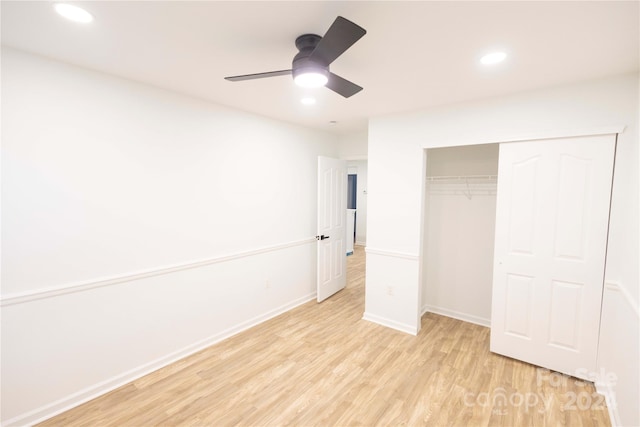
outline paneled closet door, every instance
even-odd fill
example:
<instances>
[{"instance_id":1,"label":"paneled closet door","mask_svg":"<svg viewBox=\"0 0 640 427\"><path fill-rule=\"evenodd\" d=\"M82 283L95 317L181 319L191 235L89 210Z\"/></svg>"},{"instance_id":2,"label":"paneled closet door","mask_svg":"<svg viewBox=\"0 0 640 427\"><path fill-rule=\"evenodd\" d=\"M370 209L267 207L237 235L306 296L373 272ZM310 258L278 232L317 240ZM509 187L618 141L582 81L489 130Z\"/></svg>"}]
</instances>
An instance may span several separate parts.
<instances>
[{"instance_id":1,"label":"paneled closet door","mask_svg":"<svg viewBox=\"0 0 640 427\"><path fill-rule=\"evenodd\" d=\"M497 196L491 335L491 351L584 379L595 372L601 308L616 135L605 135L500 144Z\"/></svg>"}]
</instances>

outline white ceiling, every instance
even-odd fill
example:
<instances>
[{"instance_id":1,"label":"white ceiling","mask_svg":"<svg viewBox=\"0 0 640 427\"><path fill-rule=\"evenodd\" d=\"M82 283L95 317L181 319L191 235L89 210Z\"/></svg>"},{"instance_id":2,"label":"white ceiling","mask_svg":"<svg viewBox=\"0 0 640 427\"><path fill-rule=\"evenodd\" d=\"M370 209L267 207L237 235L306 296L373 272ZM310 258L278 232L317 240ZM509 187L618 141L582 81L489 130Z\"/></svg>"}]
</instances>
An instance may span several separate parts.
<instances>
[{"instance_id":1,"label":"white ceiling","mask_svg":"<svg viewBox=\"0 0 640 427\"><path fill-rule=\"evenodd\" d=\"M471 100L639 70L639 1L505 2L467 2L325 1L315 2L171 1L90 1L76 2L95 16L95 22L83 25L66 21L53 11L53 2L1 1L2 44L134 80L144 82L258 114L329 131L346 132L365 129L369 117ZM325 88L302 90L287 76L233 83L223 80L224 76L288 69L295 53L294 38L303 33L323 34L338 14L364 27L368 33L330 66L333 72L364 87L363 91L347 100ZM497 48L509 52L506 62L491 68L479 66L478 57ZM302 106L298 99L309 93L319 100L315 106Z\"/></svg>"}]
</instances>

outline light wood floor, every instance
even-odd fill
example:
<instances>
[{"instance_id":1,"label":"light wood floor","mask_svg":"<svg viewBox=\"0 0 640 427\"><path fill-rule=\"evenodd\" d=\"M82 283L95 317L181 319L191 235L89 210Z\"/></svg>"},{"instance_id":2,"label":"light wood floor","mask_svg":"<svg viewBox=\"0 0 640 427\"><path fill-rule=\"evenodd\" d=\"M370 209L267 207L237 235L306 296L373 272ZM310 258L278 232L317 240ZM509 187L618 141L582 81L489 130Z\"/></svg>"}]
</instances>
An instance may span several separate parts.
<instances>
[{"instance_id":1,"label":"light wood floor","mask_svg":"<svg viewBox=\"0 0 640 427\"><path fill-rule=\"evenodd\" d=\"M416 338L360 319L364 310L364 250L358 246L353 256L349 257L349 282L347 288L321 304L311 302L45 422L42 426L149 426L153 425L254 426L359 426L382 425L478 426L610 426L606 408L590 384L546 372L538 385L536 367L489 352L489 329L429 313L422 318L422 331Z\"/></svg>"}]
</instances>

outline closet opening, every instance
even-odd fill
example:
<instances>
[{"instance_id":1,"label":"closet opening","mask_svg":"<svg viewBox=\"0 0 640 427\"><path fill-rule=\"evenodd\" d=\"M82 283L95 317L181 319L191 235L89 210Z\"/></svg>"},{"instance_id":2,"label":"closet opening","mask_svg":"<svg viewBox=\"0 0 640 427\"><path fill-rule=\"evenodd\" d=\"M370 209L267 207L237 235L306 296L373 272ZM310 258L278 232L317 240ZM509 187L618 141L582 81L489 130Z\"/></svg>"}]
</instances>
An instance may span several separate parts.
<instances>
[{"instance_id":1,"label":"closet opening","mask_svg":"<svg viewBox=\"0 0 640 427\"><path fill-rule=\"evenodd\" d=\"M490 327L491 311L493 267L499 144L477 145L426 149L426 157L424 233L423 240L424 250L421 301L422 313L431 312Z\"/></svg>"}]
</instances>

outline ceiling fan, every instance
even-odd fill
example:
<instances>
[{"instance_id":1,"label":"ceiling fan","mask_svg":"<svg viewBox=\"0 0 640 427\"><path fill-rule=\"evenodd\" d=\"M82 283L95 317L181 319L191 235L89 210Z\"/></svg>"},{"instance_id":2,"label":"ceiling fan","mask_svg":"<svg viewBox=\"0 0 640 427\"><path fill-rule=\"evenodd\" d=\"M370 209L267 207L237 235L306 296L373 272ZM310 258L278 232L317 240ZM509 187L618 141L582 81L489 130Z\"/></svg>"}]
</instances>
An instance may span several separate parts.
<instances>
[{"instance_id":1,"label":"ceiling fan","mask_svg":"<svg viewBox=\"0 0 640 427\"><path fill-rule=\"evenodd\" d=\"M366 34L366 30L354 23L342 17L338 16L323 37L315 34L304 34L296 38L295 45L299 51L293 59L292 69L226 77L225 79L232 82L288 75L292 75L296 84L305 87L316 87L325 86L346 98L358 93L363 88L329 71L329 65L350 47Z\"/></svg>"}]
</instances>

